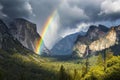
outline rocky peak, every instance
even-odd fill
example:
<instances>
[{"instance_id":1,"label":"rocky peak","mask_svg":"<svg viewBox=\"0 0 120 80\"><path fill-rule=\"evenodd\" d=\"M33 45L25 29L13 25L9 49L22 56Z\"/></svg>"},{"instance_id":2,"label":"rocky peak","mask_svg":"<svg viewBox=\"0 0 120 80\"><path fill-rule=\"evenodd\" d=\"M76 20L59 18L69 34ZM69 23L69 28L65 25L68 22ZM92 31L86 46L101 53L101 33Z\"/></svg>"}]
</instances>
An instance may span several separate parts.
<instances>
[{"instance_id":1,"label":"rocky peak","mask_svg":"<svg viewBox=\"0 0 120 80\"><path fill-rule=\"evenodd\" d=\"M97 38L103 37L108 31L110 29L102 25L97 26L91 25L93 26L90 26L87 32L86 37L91 40L93 41L99 39Z\"/></svg>"},{"instance_id":2,"label":"rocky peak","mask_svg":"<svg viewBox=\"0 0 120 80\"><path fill-rule=\"evenodd\" d=\"M93 31L97 31L95 30L98 29L98 27L94 25L91 25L88 30L86 35L87 35Z\"/></svg>"},{"instance_id":3,"label":"rocky peak","mask_svg":"<svg viewBox=\"0 0 120 80\"><path fill-rule=\"evenodd\" d=\"M36 36L40 37L38 33L37 32L36 25L26 20L21 18L16 18L18 19L12 20L14 21L10 23L10 27L9 28L12 34L17 34L22 35L20 36L24 38L25 36L25 35L26 30L29 34L27 35L34 37L35 36L36 38Z\"/></svg>"},{"instance_id":4,"label":"rocky peak","mask_svg":"<svg viewBox=\"0 0 120 80\"><path fill-rule=\"evenodd\" d=\"M109 28L103 25L99 24L98 27L101 31L106 32L110 31L109 30Z\"/></svg>"},{"instance_id":5,"label":"rocky peak","mask_svg":"<svg viewBox=\"0 0 120 80\"><path fill-rule=\"evenodd\" d=\"M36 33L37 31L36 26L37 25L26 20L21 18L18 18L14 20L10 25L12 27L9 27L15 29L20 28L18 29L23 28L28 30L32 33ZM19 26L18 27L18 25L19 25Z\"/></svg>"}]
</instances>

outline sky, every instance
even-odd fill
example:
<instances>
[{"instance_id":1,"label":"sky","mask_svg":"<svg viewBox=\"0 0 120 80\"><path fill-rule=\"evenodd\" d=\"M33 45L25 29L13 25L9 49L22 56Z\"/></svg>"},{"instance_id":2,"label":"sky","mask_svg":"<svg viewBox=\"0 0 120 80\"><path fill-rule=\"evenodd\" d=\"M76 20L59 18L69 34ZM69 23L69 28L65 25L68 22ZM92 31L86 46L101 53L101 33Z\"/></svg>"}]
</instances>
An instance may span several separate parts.
<instances>
[{"instance_id":1,"label":"sky","mask_svg":"<svg viewBox=\"0 0 120 80\"><path fill-rule=\"evenodd\" d=\"M41 35L41 33L46 22L48 18L55 10L57 11L56 16L55 16L53 21L51 22L49 30L46 33L45 38L44 36L44 41L46 45L50 50L54 44L62 38L66 36L67 35L75 33L81 31L87 31L90 25L95 24L95 25L102 24L106 25L107 26L117 25L120 24L120 8L119 3L120 5L120 0L0 0L0 19L2 19L10 21L15 18L24 18L28 20L37 24L37 30Z\"/></svg>"}]
</instances>

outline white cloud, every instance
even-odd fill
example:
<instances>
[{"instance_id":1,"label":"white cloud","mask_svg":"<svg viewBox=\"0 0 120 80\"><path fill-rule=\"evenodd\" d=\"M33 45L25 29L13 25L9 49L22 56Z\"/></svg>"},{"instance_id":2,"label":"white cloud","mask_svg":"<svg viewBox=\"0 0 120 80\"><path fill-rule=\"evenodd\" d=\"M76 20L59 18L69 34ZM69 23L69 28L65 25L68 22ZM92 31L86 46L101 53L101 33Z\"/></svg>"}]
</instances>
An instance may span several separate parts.
<instances>
[{"instance_id":1,"label":"white cloud","mask_svg":"<svg viewBox=\"0 0 120 80\"><path fill-rule=\"evenodd\" d=\"M33 11L33 9L31 5L28 1L26 1L24 7L26 10L27 11L34 16Z\"/></svg>"},{"instance_id":2,"label":"white cloud","mask_svg":"<svg viewBox=\"0 0 120 80\"><path fill-rule=\"evenodd\" d=\"M8 16L2 12L3 7L0 3L0 18L3 18Z\"/></svg>"},{"instance_id":3,"label":"white cloud","mask_svg":"<svg viewBox=\"0 0 120 80\"><path fill-rule=\"evenodd\" d=\"M104 14L109 14L116 13L120 13L120 0L106 0L102 2L101 7L101 11L99 15Z\"/></svg>"},{"instance_id":4,"label":"white cloud","mask_svg":"<svg viewBox=\"0 0 120 80\"><path fill-rule=\"evenodd\" d=\"M77 24L77 28L74 28L72 29L68 27L68 28L62 31L61 36L64 37L68 35L76 33L81 31L86 32L91 24L92 23L82 23L78 25Z\"/></svg>"}]
</instances>

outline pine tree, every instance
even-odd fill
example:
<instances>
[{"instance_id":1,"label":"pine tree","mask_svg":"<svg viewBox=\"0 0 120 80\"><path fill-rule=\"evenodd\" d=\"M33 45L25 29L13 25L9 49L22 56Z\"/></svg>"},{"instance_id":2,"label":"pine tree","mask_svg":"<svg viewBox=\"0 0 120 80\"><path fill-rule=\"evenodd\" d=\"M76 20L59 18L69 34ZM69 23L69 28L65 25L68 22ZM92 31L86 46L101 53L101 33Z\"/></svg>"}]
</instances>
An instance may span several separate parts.
<instances>
[{"instance_id":1,"label":"pine tree","mask_svg":"<svg viewBox=\"0 0 120 80\"><path fill-rule=\"evenodd\" d=\"M97 63L98 65L103 66L103 58L101 53L100 52L98 56Z\"/></svg>"},{"instance_id":2,"label":"pine tree","mask_svg":"<svg viewBox=\"0 0 120 80\"><path fill-rule=\"evenodd\" d=\"M59 80L68 80L66 78L66 74L65 69L63 65L62 64L59 72Z\"/></svg>"},{"instance_id":3,"label":"pine tree","mask_svg":"<svg viewBox=\"0 0 120 80\"><path fill-rule=\"evenodd\" d=\"M87 73L89 68L89 61L90 53L89 46L87 46L86 51L87 56L86 57L86 62L85 63L86 69L85 73Z\"/></svg>"},{"instance_id":4,"label":"pine tree","mask_svg":"<svg viewBox=\"0 0 120 80\"><path fill-rule=\"evenodd\" d=\"M103 54L104 67L104 71L105 71L107 67L106 66L106 60L107 60L113 57L113 51L112 53L111 49L108 49L104 51Z\"/></svg>"}]
</instances>

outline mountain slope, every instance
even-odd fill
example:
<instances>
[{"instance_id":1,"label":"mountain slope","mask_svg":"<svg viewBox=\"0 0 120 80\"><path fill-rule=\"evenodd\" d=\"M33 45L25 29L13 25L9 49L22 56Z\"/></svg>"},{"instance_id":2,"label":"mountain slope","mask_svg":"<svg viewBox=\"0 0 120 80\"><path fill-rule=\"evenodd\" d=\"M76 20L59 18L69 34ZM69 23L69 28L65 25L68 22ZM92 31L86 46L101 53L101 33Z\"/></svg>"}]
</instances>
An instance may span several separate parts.
<instances>
[{"instance_id":1,"label":"mountain slope","mask_svg":"<svg viewBox=\"0 0 120 80\"><path fill-rule=\"evenodd\" d=\"M75 41L78 35L83 34L81 32L79 33L77 33L69 35L65 37L55 44L51 50L52 55L70 55L72 53L72 49Z\"/></svg>"}]
</instances>

